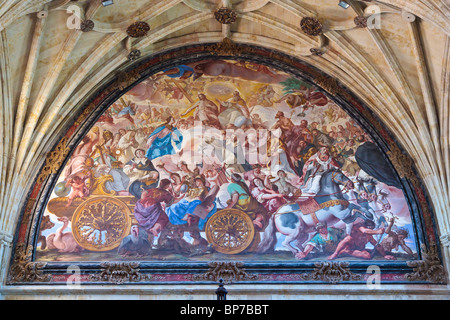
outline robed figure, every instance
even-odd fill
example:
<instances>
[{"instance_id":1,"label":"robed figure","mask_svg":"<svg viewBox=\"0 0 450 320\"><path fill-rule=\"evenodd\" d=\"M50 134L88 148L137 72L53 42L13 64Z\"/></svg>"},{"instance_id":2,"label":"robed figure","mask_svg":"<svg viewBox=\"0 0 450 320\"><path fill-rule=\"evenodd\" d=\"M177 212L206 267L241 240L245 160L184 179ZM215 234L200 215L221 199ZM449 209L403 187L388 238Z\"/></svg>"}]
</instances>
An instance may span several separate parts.
<instances>
[{"instance_id":1,"label":"robed figure","mask_svg":"<svg viewBox=\"0 0 450 320\"><path fill-rule=\"evenodd\" d=\"M147 158L151 160L167 155L172 155L177 153L175 147L180 150L183 139L181 132L176 128L170 125L174 118L170 117L164 124L159 127L155 129L148 139L147 144L148 149L146 155Z\"/></svg>"},{"instance_id":2,"label":"robed figure","mask_svg":"<svg viewBox=\"0 0 450 320\"><path fill-rule=\"evenodd\" d=\"M161 185L160 187L147 190L143 192L140 200L136 204L134 210L134 215L140 226L144 228L146 231L150 232L156 237L162 229L166 226L169 220L161 204L164 203L168 206L172 203L173 197L170 192L164 189L165 185ZM166 181L162 179L162 183Z\"/></svg>"},{"instance_id":3,"label":"robed figure","mask_svg":"<svg viewBox=\"0 0 450 320\"><path fill-rule=\"evenodd\" d=\"M123 168L126 175L130 178L130 182L129 193L130 193L137 198L140 199L143 190L148 190L157 187L159 180L159 174L153 164L149 159L144 156L144 150L138 148L135 152L135 157L128 162Z\"/></svg>"}]
</instances>

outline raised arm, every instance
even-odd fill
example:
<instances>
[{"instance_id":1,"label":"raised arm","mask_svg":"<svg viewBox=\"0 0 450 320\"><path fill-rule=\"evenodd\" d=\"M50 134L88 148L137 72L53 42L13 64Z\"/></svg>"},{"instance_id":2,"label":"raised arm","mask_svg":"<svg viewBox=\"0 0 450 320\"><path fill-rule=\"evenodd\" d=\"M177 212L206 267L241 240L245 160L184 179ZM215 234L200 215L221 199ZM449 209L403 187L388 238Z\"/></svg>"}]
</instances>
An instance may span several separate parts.
<instances>
[{"instance_id":1,"label":"raised arm","mask_svg":"<svg viewBox=\"0 0 450 320\"><path fill-rule=\"evenodd\" d=\"M393 216L389 221L389 225L386 230L385 233L389 235L392 233L392 228L395 222L398 218L398 217Z\"/></svg>"},{"instance_id":2,"label":"raised arm","mask_svg":"<svg viewBox=\"0 0 450 320\"><path fill-rule=\"evenodd\" d=\"M363 233L369 235L374 235L381 234L385 233L385 228L382 228L374 230L368 228L362 227L360 227L359 230Z\"/></svg>"},{"instance_id":3,"label":"raised arm","mask_svg":"<svg viewBox=\"0 0 450 320\"><path fill-rule=\"evenodd\" d=\"M192 105L189 109L182 114L182 116L186 116L188 114L199 105L198 104L197 102L196 104Z\"/></svg>"}]
</instances>

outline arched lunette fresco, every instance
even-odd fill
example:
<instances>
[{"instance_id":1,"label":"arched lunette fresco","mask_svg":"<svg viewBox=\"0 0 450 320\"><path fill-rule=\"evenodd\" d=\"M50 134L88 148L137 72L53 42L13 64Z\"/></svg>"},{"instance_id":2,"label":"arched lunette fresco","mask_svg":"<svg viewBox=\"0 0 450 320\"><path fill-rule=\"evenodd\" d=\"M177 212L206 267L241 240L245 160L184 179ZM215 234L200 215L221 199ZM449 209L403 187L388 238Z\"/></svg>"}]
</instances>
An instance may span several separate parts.
<instances>
[{"instance_id":1,"label":"arched lunette fresco","mask_svg":"<svg viewBox=\"0 0 450 320\"><path fill-rule=\"evenodd\" d=\"M364 264L384 266L398 270L384 275L386 281L405 281L410 261L422 259L419 244L431 243L435 238L433 223L421 186L413 172L404 172L402 163L397 163L398 174L389 161L403 156L395 142L372 114L336 82L301 62L270 51L224 42L218 45L189 47L153 57L119 76L116 81L100 90L49 157L30 199L41 199L35 208L27 205L17 244L30 242L27 260L60 274L68 264L104 261L139 261L141 267L156 268L178 280L177 272L187 273L186 268L205 268L206 263L214 260L243 261L249 270L256 265L264 270L264 280L283 281L307 281L305 274L314 264L334 261L349 263L353 270L364 271ZM293 271L287 275L273 266L288 265ZM52 282L65 278L52 276ZM164 266L169 260L172 270ZM31 211L39 213L31 219Z\"/></svg>"}]
</instances>

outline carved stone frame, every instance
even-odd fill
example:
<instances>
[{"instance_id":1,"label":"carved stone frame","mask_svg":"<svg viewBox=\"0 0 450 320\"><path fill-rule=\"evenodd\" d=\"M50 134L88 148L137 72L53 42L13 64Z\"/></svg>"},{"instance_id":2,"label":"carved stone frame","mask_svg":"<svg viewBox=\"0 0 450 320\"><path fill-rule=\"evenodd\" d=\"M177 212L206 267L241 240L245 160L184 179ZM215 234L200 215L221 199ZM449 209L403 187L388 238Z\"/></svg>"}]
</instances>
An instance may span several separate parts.
<instances>
[{"instance_id":1,"label":"carved stone frame","mask_svg":"<svg viewBox=\"0 0 450 320\"><path fill-rule=\"evenodd\" d=\"M365 131L369 133L391 162L400 176L413 218L421 252L418 260L400 263L370 262L381 267L384 276L382 283L442 283L446 281L433 214L424 189L410 158L372 112L336 79L330 77L300 60L272 50L248 45L239 45L227 38L223 42L185 47L157 54L134 63L130 62L112 78L104 81L93 95L79 104L84 106L71 124L63 130L64 137L55 137L55 148L49 154L23 208L14 243L14 249L9 268L9 285L33 284L65 284L67 280L67 269L70 263L35 263L35 247L41 216L57 178L74 148L95 123L98 118L110 105L131 88L153 74L178 64L210 59L246 60L267 65L289 73L319 87L328 97L342 107ZM221 277L230 282L291 284L296 283L365 283L368 276L366 272L367 265L361 262L313 263L308 261L275 263L261 262L244 263L231 261L221 262L174 263L169 268L163 263L121 261L108 263L78 263L83 284L102 283L118 284L127 283L163 284L168 283L206 283L215 282Z\"/></svg>"}]
</instances>

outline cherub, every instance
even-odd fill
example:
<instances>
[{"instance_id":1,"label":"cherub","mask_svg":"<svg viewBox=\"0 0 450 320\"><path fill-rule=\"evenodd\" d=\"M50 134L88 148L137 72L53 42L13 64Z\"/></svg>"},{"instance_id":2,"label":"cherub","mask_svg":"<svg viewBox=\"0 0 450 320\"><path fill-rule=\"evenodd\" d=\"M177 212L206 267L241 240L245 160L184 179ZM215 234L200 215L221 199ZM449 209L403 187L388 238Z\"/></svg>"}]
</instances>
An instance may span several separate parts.
<instances>
[{"instance_id":1,"label":"cherub","mask_svg":"<svg viewBox=\"0 0 450 320\"><path fill-rule=\"evenodd\" d=\"M65 205L68 207L70 206L75 198L83 198L89 196L90 191L88 187L86 186L85 182L86 180L89 176L89 174L83 177L83 178L77 175L74 176L68 179L66 183L66 187L71 186L73 190L72 191L68 198L68 203Z\"/></svg>"}]
</instances>

